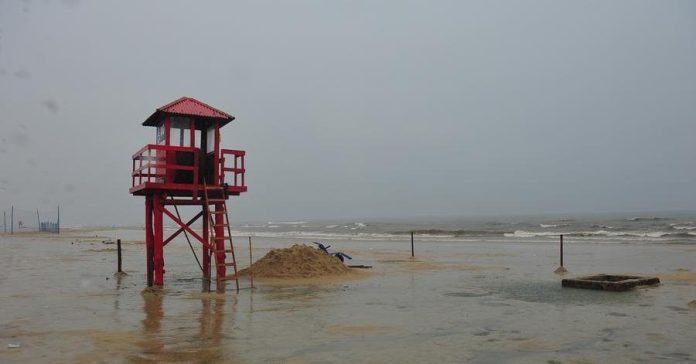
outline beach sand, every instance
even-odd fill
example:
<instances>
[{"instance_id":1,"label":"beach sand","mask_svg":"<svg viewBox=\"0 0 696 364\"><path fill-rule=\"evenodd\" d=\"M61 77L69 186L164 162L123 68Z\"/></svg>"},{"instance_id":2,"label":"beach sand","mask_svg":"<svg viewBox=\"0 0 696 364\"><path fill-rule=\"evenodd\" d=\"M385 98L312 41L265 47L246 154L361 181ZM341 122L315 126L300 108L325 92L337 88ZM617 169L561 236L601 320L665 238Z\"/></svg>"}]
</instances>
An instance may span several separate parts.
<instances>
[{"instance_id":1,"label":"beach sand","mask_svg":"<svg viewBox=\"0 0 696 364\"><path fill-rule=\"evenodd\" d=\"M683 282L686 283L696 284L696 272L694 272L683 270L679 270L675 272L667 272L657 273L656 275L663 281Z\"/></svg>"},{"instance_id":2,"label":"beach sand","mask_svg":"<svg viewBox=\"0 0 696 364\"><path fill-rule=\"evenodd\" d=\"M374 267L341 275L303 279L255 279L256 289L248 289L249 279L240 279L243 290L238 294L229 288L226 293L201 293L201 275L186 242L179 239L166 246L165 288L145 289L144 249L137 230L93 230L62 235L32 234L0 237L0 363L54 362L59 363L89 363L210 362L233 363L279 362L300 363L389 362L558 363L647 362L684 362L696 360L696 331L696 251L684 244L607 244L568 242L565 262L570 273L562 276L553 273L558 266L557 246L551 243L515 242L417 242L415 259L410 257L410 243L394 241L332 241L332 245L354 256L351 264L366 264ZM660 276L662 285L621 293L560 288L560 278L597 273L625 273ZM287 248L302 240L255 239L254 256L260 258L273 248ZM124 239L124 275L115 275L116 257L114 246L100 243L105 239ZM238 260L244 262L244 252L240 249Z\"/></svg>"}]
</instances>

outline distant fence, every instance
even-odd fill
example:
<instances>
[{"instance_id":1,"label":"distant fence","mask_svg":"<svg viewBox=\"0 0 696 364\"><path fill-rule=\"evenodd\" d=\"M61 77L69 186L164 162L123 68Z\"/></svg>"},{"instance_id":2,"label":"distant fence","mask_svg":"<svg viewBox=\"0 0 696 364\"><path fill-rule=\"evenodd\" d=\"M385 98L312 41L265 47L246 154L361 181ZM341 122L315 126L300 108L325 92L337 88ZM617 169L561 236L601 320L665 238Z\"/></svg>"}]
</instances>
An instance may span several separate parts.
<instances>
[{"instance_id":1,"label":"distant fence","mask_svg":"<svg viewBox=\"0 0 696 364\"><path fill-rule=\"evenodd\" d=\"M60 233L60 226L58 222L40 222L39 229L40 233L41 232Z\"/></svg>"},{"instance_id":2,"label":"distant fence","mask_svg":"<svg viewBox=\"0 0 696 364\"><path fill-rule=\"evenodd\" d=\"M12 234L16 232L37 232L60 233L60 206L55 211L57 212L43 213L38 209L34 210L21 209L11 206L3 210L2 232Z\"/></svg>"}]
</instances>

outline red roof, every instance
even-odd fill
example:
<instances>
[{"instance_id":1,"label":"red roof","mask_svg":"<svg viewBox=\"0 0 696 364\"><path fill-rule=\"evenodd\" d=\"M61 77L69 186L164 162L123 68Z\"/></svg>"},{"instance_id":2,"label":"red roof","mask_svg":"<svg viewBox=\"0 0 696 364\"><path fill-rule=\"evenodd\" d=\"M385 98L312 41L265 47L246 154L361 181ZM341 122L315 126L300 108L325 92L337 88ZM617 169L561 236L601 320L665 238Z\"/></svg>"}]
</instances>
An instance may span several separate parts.
<instances>
[{"instance_id":1,"label":"red roof","mask_svg":"<svg viewBox=\"0 0 696 364\"><path fill-rule=\"evenodd\" d=\"M220 110L193 98L187 97L182 97L157 109L142 125L147 126L154 126L158 125L164 115L191 116L205 118L217 119L222 121L221 126L235 119L234 117Z\"/></svg>"}]
</instances>

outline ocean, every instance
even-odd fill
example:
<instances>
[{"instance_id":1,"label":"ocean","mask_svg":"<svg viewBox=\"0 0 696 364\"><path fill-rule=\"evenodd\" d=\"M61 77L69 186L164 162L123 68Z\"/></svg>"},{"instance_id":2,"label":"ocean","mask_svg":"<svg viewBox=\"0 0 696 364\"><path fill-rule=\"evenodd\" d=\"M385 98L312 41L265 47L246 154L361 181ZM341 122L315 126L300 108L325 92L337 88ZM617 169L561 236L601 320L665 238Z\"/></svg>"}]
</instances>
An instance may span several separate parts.
<instances>
[{"instance_id":1,"label":"ocean","mask_svg":"<svg viewBox=\"0 0 696 364\"><path fill-rule=\"evenodd\" d=\"M403 218L323 220L310 219L278 220L235 224L234 234L271 238L289 238L321 240L403 240L409 238L411 231L420 238L437 241L477 241L504 242L519 241L542 242L557 240L561 234L569 241L608 243L696 243L696 212L674 212L670 213L639 213L538 216L524 215L514 216L414 218Z\"/></svg>"}]
</instances>

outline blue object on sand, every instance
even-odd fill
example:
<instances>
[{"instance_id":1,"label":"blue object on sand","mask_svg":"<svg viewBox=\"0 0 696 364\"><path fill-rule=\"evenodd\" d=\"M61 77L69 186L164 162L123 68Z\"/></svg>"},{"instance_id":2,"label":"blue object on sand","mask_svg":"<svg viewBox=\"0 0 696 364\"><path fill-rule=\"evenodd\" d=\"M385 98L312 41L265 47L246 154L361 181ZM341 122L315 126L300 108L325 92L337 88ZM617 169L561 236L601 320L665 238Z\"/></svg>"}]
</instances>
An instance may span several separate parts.
<instances>
[{"instance_id":1,"label":"blue object on sand","mask_svg":"<svg viewBox=\"0 0 696 364\"><path fill-rule=\"evenodd\" d=\"M340 252L335 252L337 253L333 253L332 255L340 259L342 263L343 261L344 263L344 258L346 258L350 260L352 260L352 257L344 253Z\"/></svg>"},{"instance_id":2,"label":"blue object on sand","mask_svg":"<svg viewBox=\"0 0 696 364\"><path fill-rule=\"evenodd\" d=\"M330 245L326 245L326 246L319 242L312 242L317 245L318 249L329 255L331 255L338 258L343 263L345 258L352 260L352 257L351 257L344 253L340 252L330 253L327 249L331 247Z\"/></svg>"},{"instance_id":3,"label":"blue object on sand","mask_svg":"<svg viewBox=\"0 0 696 364\"><path fill-rule=\"evenodd\" d=\"M319 250L320 250L327 254L331 254L328 252L328 248L332 247L330 245L326 246L319 242L312 242L317 245Z\"/></svg>"}]
</instances>

